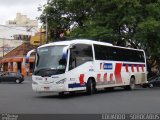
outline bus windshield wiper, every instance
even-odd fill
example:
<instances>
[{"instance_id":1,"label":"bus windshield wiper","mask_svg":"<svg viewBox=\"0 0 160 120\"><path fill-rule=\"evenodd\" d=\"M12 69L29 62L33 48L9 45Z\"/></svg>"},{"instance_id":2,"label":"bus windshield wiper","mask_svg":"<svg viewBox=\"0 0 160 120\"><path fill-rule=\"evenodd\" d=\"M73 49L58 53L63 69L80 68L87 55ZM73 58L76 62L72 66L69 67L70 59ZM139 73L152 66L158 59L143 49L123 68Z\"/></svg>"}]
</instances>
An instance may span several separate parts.
<instances>
[{"instance_id":1,"label":"bus windshield wiper","mask_svg":"<svg viewBox=\"0 0 160 120\"><path fill-rule=\"evenodd\" d=\"M38 74L38 72L43 71L49 71L54 69L50 68L41 68L36 70L35 70L34 74Z\"/></svg>"},{"instance_id":2,"label":"bus windshield wiper","mask_svg":"<svg viewBox=\"0 0 160 120\"><path fill-rule=\"evenodd\" d=\"M49 77L53 75L63 74L65 71L65 69L60 70L62 69L50 68L43 68L39 69L35 70L36 71L32 74L44 77L45 76Z\"/></svg>"}]
</instances>

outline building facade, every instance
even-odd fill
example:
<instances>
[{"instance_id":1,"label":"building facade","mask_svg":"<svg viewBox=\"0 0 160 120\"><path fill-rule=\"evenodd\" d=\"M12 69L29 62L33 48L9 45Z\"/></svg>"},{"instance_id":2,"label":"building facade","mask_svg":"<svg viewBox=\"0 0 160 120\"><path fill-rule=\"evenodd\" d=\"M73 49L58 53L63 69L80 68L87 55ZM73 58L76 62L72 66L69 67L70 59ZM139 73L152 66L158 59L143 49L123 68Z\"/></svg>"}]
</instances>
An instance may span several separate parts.
<instances>
[{"instance_id":1,"label":"building facade","mask_svg":"<svg viewBox=\"0 0 160 120\"><path fill-rule=\"evenodd\" d=\"M21 14L22 13L17 13L16 16L17 17L13 20L8 20L6 23L6 25L13 26L30 26L38 28L36 27L38 27L38 23L37 20L32 20L25 15Z\"/></svg>"},{"instance_id":2,"label":"building facade","mask_svg":"<svg viewBox=\"0 0 160 120\"><path fill-rule=\"evenodd\" d=\"M2 67L1 66L1 71L7 72L5 71L12 72L19 72L23 74L25 76L29 75L33 72L34 68L34 63L35 57L34 55L29 58L29 62L27 64L26 61L26 56L27 52L31 50L36 48L37 47L29 44L31 43L27 42L24 42L24 43L11 51L4 56L3 59L0 60L1 65Z\"/></svg>"},{"instance_id":3,"label":"building facade","mask_svg":"<svg viewBox=\"0 0 160 120\"><path fill-rule=\"evenodd\" d=\"M0 57L2 57L15 48L23 43L24 42L19 40L5 39L1 39L0 37Z\"/></svg>"},{"instance_id":4,"label":"building facade","mask_svg":"<svg viewBox=\"0 0 160 120\"><path fill-rule=\"evenodd\" d=\"M31 36L33 36L38 30L38 24L37 20L33 20L29 19L26 15L22 15L21 13L17 13L16 16L17 17L13 20L10 20L6 22L6 25L0 25L0 57L2 57L9 52L15 48L23 43L23 41L27 41L29 42L31 38Z\"/></svg>"}]
</instances>

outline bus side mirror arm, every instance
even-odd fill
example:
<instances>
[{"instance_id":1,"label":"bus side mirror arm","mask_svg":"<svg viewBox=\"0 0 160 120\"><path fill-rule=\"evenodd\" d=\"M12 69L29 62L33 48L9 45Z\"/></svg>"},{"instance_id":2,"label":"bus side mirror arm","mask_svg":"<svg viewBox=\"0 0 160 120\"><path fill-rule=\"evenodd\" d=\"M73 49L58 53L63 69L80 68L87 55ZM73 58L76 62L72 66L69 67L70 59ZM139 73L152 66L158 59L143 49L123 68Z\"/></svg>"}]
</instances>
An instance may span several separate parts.
<instances>
[{"instance_id":1,"label":"bus side mirror arm","mask_svg":"<svg viewBox=\"0 0 160 120\"><path fill-rule=\"evenodd\" d=\"M60 59L59 62L60 65L66 65L66 59Z\"/></svg>"},{"instance_id":2,"label":"bus side mirror arm","mask_svg":"<svg viewBox=\"0 0 160 120\"><path fill-rule=\"evenodd\" d=\"M36 49L32 49L34 50L31 50L27 53L26 58L26 63L30 62L29 61L30 55L35 52L36 52Z\"/></svg>"},{"instance_id":3,"label":"bus side mirror arm","mask_svg":"<svg viewBox=\"0 0 160 120\"><path fill-rule=\"evenodd\" d=\"M74 44L72 45L71 46L70 44L69 49L75 49L76 47Z\"/></svg>"}]
</instances>

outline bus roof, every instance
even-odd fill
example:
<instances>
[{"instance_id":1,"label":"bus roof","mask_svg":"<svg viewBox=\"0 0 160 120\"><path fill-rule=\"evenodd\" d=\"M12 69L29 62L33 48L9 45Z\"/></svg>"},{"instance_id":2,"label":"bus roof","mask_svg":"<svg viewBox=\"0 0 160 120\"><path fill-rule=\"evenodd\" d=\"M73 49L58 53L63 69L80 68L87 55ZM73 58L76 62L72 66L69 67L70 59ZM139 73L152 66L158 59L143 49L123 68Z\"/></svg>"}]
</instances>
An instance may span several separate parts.
<instances>
[{"instance_id":1,"label":"bus roof","mask_svg":"<svg viewBox=\"0 0 160 120\"><path fill-rule=\"evenodd\" d=\"M58 45L68 45L80 43L87 44L91 44L89 45L96 44L110 46L114 46L112 44L108 43L95 41L86 39L75 39L73 40L65 41L61 41L49 43L41 46L39 47L44 47Z\"/></svg>"},{"instance_id":2,"label":"bus roof","mask_svg":"<svg viewBox=\"0 0 160 120\"><path fill-rule=\"evenodd\" d=\"M43 45L38 47L38 48L50 46L59 45L66 45L67 46L68 45L80 43L78 44L91 44L89 45L95 44L109 46L121 48L126 49L136 50L143 51L145 50L140 49L136 49L127 47L115 46L113 44L104 42L97 41L86 39L73 39L75 40L62 41L54 42L46 44Z\"/></svg>"}]
</instances>

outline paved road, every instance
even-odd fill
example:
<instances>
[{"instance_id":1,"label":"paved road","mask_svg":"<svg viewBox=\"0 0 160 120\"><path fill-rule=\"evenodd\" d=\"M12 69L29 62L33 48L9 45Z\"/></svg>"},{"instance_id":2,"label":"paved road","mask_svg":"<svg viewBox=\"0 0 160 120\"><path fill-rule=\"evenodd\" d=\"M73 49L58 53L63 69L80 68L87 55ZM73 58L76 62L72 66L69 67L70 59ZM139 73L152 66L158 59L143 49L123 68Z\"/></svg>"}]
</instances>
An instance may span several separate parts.
<instances>
[{"instance_id":1,"label":"paved road","mask_svg":"<svg viewBox=\"0 0 160 120\"><path fill-rule=\"evenodd\" d=\"M28 78L23 84L5 83L1 83L0 86L0 113L13 113L18 114L20 113L39 114L68 113L158 113L160 110L160 88L155 88L151 89L147 88L146 89L140 88L135 89L137 90L131 91L125 91L121 89L117 89L113 91L107 92L103 91L99 91L98 93L91 96L88 96L83 93L79 93L75 95L70 95L63 98L61 98L57 95L41 94L34 93L31 88L31 82Z\"/></svg>"}]
</instances>

